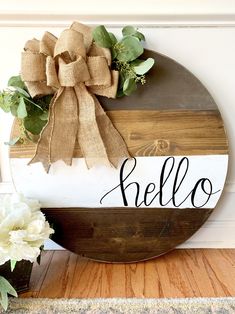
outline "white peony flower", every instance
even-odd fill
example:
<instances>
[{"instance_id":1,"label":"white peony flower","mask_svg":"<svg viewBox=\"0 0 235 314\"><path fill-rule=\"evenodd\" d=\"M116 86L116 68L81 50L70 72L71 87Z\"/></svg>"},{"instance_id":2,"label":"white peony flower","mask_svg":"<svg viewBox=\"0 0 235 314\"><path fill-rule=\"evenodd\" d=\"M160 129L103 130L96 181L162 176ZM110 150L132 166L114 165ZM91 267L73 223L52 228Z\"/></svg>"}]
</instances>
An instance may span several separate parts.
<instances>
[{"instance_id":1,"label":"white peony flower","mask_svg":"<svg viewBox=\"0 0 235 314\"><path fill-rule=\"evenodd\" d=\"M0 266L9 260L14 260L19 261L23 259L33 262L35 261L40 253L40 248L54 231L49 225L40 209L40 203L35 200L26 199L22 194L15 194L11 195L6 195L0 202Z\"/></svg>"}]
</instances>

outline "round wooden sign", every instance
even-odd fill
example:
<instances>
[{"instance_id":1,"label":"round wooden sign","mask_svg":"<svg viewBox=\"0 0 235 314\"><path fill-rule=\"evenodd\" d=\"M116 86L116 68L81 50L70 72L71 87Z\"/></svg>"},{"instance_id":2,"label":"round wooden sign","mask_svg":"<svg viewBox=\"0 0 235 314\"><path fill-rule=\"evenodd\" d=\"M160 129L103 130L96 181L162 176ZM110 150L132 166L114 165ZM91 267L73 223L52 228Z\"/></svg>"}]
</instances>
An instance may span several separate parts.
<instances>
[{"instance_id":1,"label":"round wooden sign","mask_svg":"<svg viewBox=\"0 0 235 314\"><path fill-rule=\"evenodd\" d=\"M113 100L101 97L100 101L107 113L127 144L129 151L134 158L123 161L118 169L101 166L87 169L79 148L76 148L72 167L68 167L60 161L52 165L49 174L45 173L41 164L26 165L35 151L35 145L31 144L13 146L10 151L10 160L13 178L16 188L27 196L39 199L44 208L44 212L50 222L54 224L55 232L52 239L62 246L76 253L96 260L110 262L131 262L149 259L165 253L191 237L203 224L217 204L224 186L228 162L228 144L221 115L213 99L204 86L186 69L172 59L152 51L145 51L145 57L155 57L155 65L147 77L148 83L140 88L131 96ZM16 124L12 133L18 132Z\"/></svg>"}]
</instances>

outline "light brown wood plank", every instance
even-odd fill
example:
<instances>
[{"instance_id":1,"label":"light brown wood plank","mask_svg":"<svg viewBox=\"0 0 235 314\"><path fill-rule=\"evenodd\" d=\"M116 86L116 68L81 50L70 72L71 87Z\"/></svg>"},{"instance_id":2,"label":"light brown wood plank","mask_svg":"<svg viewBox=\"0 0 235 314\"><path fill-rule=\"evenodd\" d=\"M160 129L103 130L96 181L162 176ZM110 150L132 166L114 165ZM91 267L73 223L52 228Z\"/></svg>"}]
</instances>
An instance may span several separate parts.
<instances>
[{"instance_id":1,"label":"light brown wood plank","mask_svg":"<svg viewBox=\"0 0 235 314\"><path fill-rule=\"evenodd\" d=\"M34 263L30 282L30 291L22 294L23 297L37 297L39 292L41 288L41 286L45 279L46 278L48 269L51 263L52 258L54 253L53 251L43 251L41 257L41 261L39 266L37 263Z\"/></svg>"},{"instance_id":2,"label":"light brown wood plank","mask_svg":"<svg viewBox=\"0 0 235 314\"><path fill-rule=\"evenodd\" d=\"M124 139L132 156L145 156L186 155L228 154L228 144L219 110L199 110L195 111L189 110L170 110L160 111L144 110L140 111L132 110L121 110L117 111L110 111L107 113L113 123ZM31 158L35 151L36 145L28 142L24 144L19 144L15 145L10 148L10 158ZM79 148L77 145L74 153L74 157L83 157ZM11 137L16 137L19 132L16 124L13 129Z\"/></svg>"},{"instance_id":3,"label":"light brown wood plank","mask_svg":"<svg viewBox=\"0 0 235 314\"><path fill-rule=\"evenodd\" d=\"M106 298L115 297L144 297L148 298L175 297L212 297L235 296L235 250L223 249L218 250L214 249L192 249L190 250L175 250L165 255L155 259L144 262L127 264L108 264L91 261L76 255L67 251L58 251L54 253L50 253L46 255L47 260L53 254L47 271L45 276L41 276L41 284L35 285L36 278L40 278L39 273L45 273L45 261L41 266L35 265L31 281L31 288L29 292L21 294L21 297L41 297L56 298L60 297L75 298L89 298L102 297ZM40 289L39 294L37 290L40 285Z\"/></svg>"},{"instance_id":4,"label":"light brown wood plank","mask_svg":"<svg viewBox=\"0 0 235 314\"><path fill-rule=\"evenodd\" d=\"M63 251L63 253L59 251L55 251L51 260L51 262L47 271L47 275L42 283L41 288L38 294L38 297L44 297L42 298L49 297L53 298L62 297L68 297L70 293L71 287L72 278L73 278L76 265L77 256L67 251Z\"/></svg>"},{"instance_id":5,"label":"light brown wood plank","mask_svg":"<svg viewBox=\"0 0 235 314\"><path fill-rule=\"evenodd\" d=\"M234 259L231 259L226 253L226 251L217 252L214 250L210 251L212 252L206 251L205 250L204 255L207 262L207 271L210 277L211 282L215 290L219 292L216 293L222 294L223 292L224 296L231 296L235 295L235 274Z\"/></svg>"},{"instance_id":6,"label":"light brown wood plank","mask_svg":"<svg viewBox=\"0 0 235 314\"><path fill-rule=\"evenodd\" d=\"M155 267L159 277L159 281L161 285L162 297L166 297L169 298L173 296L176 297L194 297L195 294L191 286L184 269L182 266L182 262L180 259L179 252L173 251L168 255L160 257L158 260L154 261Z\"/></svg>"}]
</instances>

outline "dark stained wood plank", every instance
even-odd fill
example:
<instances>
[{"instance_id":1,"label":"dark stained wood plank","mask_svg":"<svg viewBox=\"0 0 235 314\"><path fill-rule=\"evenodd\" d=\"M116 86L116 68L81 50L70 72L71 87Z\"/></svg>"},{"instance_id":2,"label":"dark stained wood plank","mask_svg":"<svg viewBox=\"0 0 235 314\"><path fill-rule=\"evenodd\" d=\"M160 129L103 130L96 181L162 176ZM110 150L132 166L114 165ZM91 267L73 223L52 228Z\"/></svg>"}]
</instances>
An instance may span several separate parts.
<instances>
[{"instance_id":1,"label":"dark stained wood plank","mask_svg":"<svg viewBox=\"0 0 235 314\"><path fill-rule=\"evenodd\" d=\"M199 80L181 65L166 56L146 50L145 57L152 57L156 58L156 63L147 78L149 83L138 89L132 96L113 100L100 98L102 104L111 120L124 139L132 156L178 156L228 154L228 144L221 115L212 97ZM212 211L208 209L168 209L162 208L146 209L122 209L118 208L106 209L78 208L72 209L67 208L63 209L46 209L45 213L49 220L55 224L57 232L54 236L55 241L67 248L84 256L104 261L127 262L143 260L162 254L188 239L204 222ZM24 145L16 145L10 148L10 158L17 158L32 157L36 146L30 142ZM81 150L77 146L73 157L82 157ZM11 136L14 137L18 133L16 123ZM166 276L169 270L164 269ZM182 291L178 289L179 296ZM188 278L184 277L185 283Z\"/></svg>"},{"instance_id":2,"label":"dark stained wood plank","mask_svg":"<svg viewBox=\"0 0 235 314\"><path fill-rule=\"evenodd\" d=\"M200 209L140 208L53 208L49 208L43 210L49 222L53 222L56 232L51 238L63 247L83 256L98 260L112 262L130 262L148 259L162 254L170 250L190 237L204 222L213 209Z\"/></svg>"},{"instance_id":3,"label":"dark stained wood plank","mask_svg":"<svg viewBox=\"0 0 235 314\"><path fill-rule=\"evenodd\" d=\"M159 53L147 50L146 50L143 56L145 58L151 57L155 59L155 64L146 77L147 82L144 86L139 86L136 92L127 97L114 99L110 99L103 97L99 97L100 101L106 111L115 110L146 110L144 109L153 110L183 109L200 110L210 110L217 109L217 106L208 91L198 79L193 74L180 64L168 57Z\"/></svg>"}]
</instances>

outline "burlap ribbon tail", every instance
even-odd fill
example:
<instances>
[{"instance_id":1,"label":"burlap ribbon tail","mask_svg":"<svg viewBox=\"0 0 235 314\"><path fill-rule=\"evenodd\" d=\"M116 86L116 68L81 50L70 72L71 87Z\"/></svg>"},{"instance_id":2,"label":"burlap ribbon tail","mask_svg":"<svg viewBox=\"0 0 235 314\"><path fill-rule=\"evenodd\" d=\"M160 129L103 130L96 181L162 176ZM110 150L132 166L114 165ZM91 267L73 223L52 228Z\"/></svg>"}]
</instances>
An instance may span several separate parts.
<instances>
[{"instance_id":1,"label":"burlap ribbon tail","mask_svg":"<svg viewBox=\"0 0 235 314\"><path fill-rule=\"evenodd\" d=\"M46 32L41 41L35 39L27 41L22 57L21 76L27 87L32 97L54 94L50 104L48 122L41 133L35 154L30 163L41 162L48 173L51 164L58 160L63 160L66 164L71 165L76 141L80 147L88 168L100 163L117 167L121 158L130 157L124 141L104 111L95 95L100 95L115 98L118 82L118 72L110 69L111 61L111 55L109 49L99 47L93 42L91 28L75 21L70 28L63 31L58 39L50 33Z\"/></svg>"}]
</instances>

